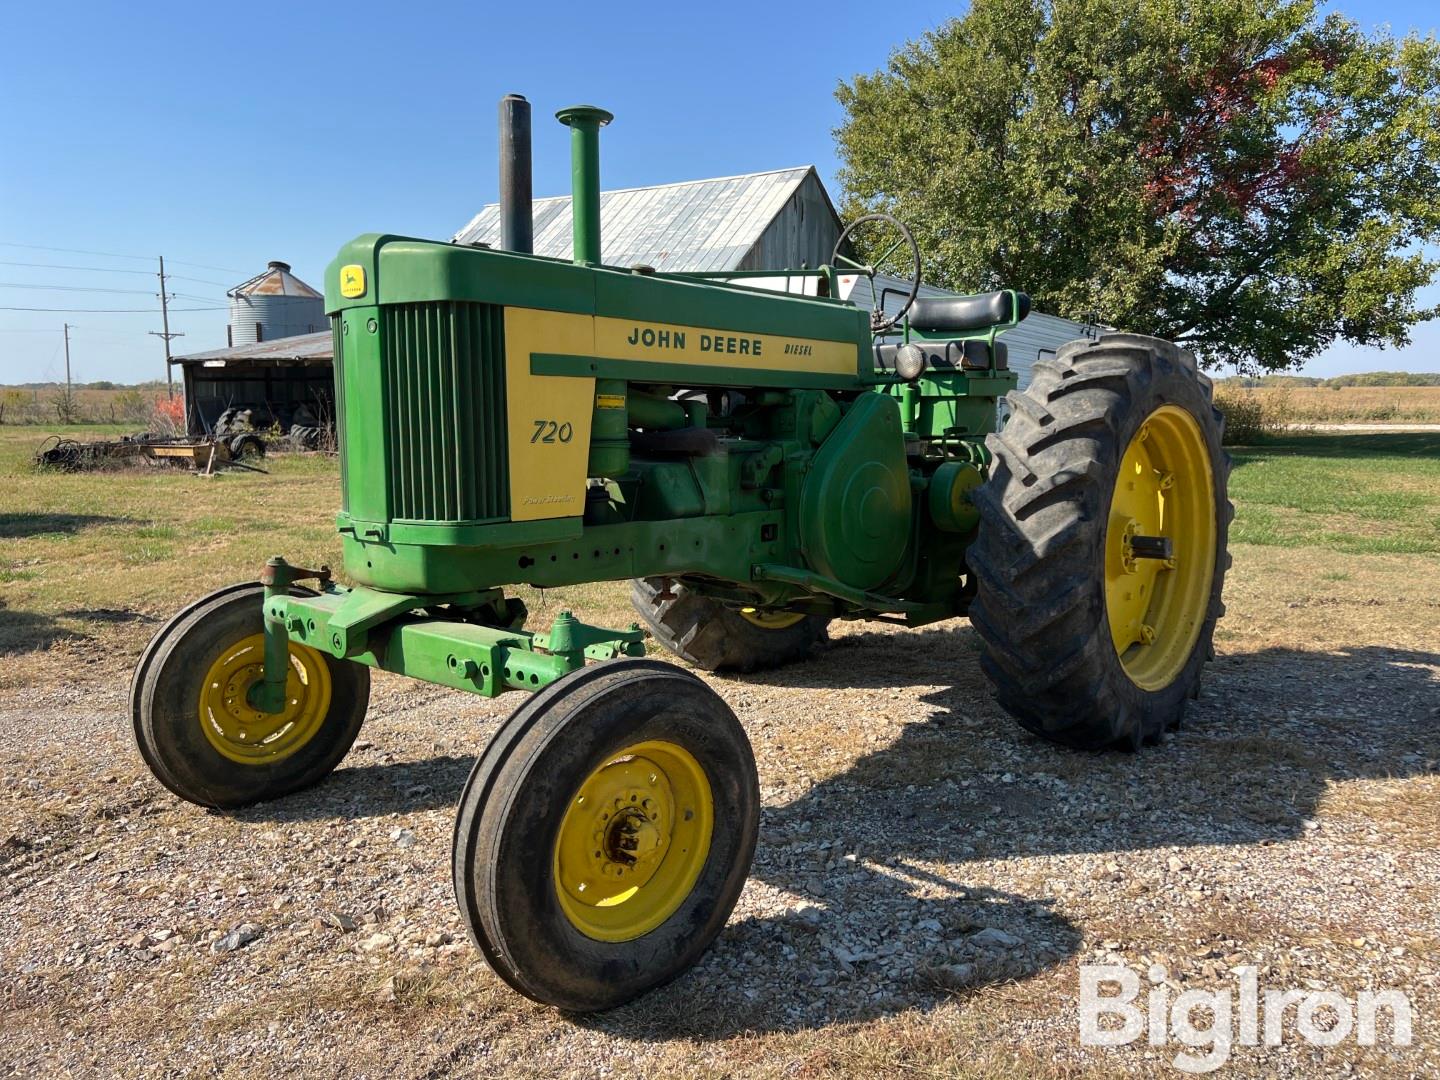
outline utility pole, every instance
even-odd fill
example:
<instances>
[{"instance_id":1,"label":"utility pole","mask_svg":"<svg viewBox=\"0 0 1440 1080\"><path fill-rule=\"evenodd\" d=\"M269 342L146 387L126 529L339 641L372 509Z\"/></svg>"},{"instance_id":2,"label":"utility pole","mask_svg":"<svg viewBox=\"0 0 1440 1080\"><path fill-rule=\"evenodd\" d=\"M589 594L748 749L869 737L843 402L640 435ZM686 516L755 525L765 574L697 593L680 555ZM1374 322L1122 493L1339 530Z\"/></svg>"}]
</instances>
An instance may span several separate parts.
<instances>
[{"instance_id":1,"label":"utility pole","mask_svg":"<svg viewBox=\"0 0 1440 1080\"><path fill-rule=\"evenodd\" d=\"M71 392L71 368L70 353L68 333L68 322L63 325L64 340L67 399L69 399Z\"/></svg>"},{"instance_id":2,"label":"utility pole","mask_svg":"<svg viewBox=\"0 0 1440 1080\"><path fill-rule=\"evenodd\" d=\"M164 262L163 255L159 257L159 268L160 294L163 332L148 332L153 336L161 337L164 341L167 382L167 397L174 398L170 343L171 339L184 336L181 332L173 333L169 331L168 322L168 298L166 290Z\"/></svg>"}]
</instances>

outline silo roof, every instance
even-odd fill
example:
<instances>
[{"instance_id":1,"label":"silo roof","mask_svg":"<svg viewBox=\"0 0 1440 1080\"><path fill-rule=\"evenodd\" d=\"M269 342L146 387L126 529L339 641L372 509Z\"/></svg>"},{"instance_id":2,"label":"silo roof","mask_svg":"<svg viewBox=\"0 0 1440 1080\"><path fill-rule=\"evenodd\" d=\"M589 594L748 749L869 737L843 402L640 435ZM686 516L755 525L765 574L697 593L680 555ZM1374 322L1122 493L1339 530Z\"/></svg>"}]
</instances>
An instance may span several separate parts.
<instances>
[{"instance_id":1,"label":"silo roof","mask_svg":"<svg viewBox=\"0 0 1440 1080\"><path fill-rule=\"evenodd\" d=\"M227 295L232 296L278 295L304 298L323 299L323 295L293 275L288 264L278 261L272 261L265 271L230 289Z\"/></svg>"},{"instance_id":2,"label":"silo roof","mask_svg":"<svg viewBox=\"0 0 1440 1080\"><path fill-rule=\"evenodd\" d=\"M682 272L722 271L737 268L814 167L804 166L759 173L601 192L602 261L613 266L647 265L661 271ZM565 259L573 258L571 196L533 199L534 254ZM453 239L458 244L501 244L499 203L486 205Z\"/></svg>"}]
</instances>

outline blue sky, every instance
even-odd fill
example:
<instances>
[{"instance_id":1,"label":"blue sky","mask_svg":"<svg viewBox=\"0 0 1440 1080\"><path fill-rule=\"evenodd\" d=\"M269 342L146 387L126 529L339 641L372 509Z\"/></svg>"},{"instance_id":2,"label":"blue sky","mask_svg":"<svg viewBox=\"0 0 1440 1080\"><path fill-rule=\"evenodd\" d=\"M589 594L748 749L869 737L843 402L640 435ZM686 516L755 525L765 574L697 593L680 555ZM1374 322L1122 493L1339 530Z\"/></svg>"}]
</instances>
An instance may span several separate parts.
<instances>
[{"instance_id":1,"label":"blue sky","mask_svg":"<svg viewBox=\"0 0 1440 1080\"><path fill-rule=\"evenodd\" d=\"M225 315L222 309L225 289L282 258L317 288L330 255L351 236L373 230L446 238L496 193L496 102L506 91L525 93L535 105L535 194L562 194L568 186L567 140L550 115L562 105L591 101L617 113L601 144L604 186L632 186L814 163L831 186L837 165L830 133L842 117L832 95L836 80L883 66L890 49L964 9L962 4L905 1L790 5L732 1L726 5L386 3L235 5L55 2L8 5L0 60L0 307L150 309L131 312L0 311L0 383L63 377L60 324L72 322L72 360L77 380L164 377L153 271L159 253L175 275L177 351L223 346ZM1440 324L1430 323L1403 352L1336 348L1306 369L1318 375L1374 368L1440 371ZM1427 0L1341 0L1330 5L1369 25L1430 31L1440 19ZM1440 303L1440 286L1421 299Z\"/></svg>"}]
</instances>

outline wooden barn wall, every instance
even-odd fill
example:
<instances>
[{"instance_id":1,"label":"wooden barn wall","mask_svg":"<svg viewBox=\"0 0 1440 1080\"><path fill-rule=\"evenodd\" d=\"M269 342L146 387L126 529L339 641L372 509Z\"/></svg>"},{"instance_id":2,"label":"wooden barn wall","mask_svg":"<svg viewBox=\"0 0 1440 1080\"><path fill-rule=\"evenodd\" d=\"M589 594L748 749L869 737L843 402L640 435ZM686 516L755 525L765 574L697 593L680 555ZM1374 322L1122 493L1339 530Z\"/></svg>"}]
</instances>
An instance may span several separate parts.
<instances>
[{"instance_id":1,"label":"wooden barn wall","mask_svg":"<svg viewBox=\"0 0 1440 1080\"><path fill-rule=\"evenodd\" d=\"M803 265L814 268L829 261L842 228L813 170L803 180L735 270L798 269Z\"/></svg>"}]
</instances>

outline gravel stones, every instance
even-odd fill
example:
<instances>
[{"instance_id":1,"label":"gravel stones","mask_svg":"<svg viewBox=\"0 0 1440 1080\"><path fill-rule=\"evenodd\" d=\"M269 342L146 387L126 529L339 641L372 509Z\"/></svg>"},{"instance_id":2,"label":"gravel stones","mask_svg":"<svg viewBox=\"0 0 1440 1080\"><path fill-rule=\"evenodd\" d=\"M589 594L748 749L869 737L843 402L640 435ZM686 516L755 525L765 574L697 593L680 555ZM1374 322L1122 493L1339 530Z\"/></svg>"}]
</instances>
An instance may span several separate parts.
<instances>
[{"instance_id":1,"label":"gravel stones","mask_svg":"<svg viewBox=\"0 0 1440 1080\"><path fill-rule=\"evenodd\" d=\"M264 929L256 923L243 923L217 939L210 945L210 951L215 954L229 953L245 947L258 940L264 935Z\"/></svg>"}]
</instances>

